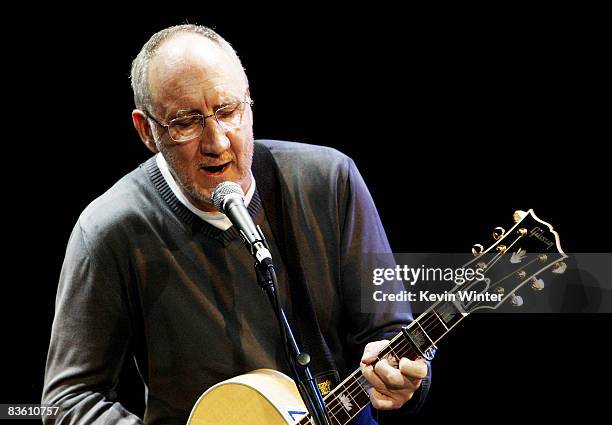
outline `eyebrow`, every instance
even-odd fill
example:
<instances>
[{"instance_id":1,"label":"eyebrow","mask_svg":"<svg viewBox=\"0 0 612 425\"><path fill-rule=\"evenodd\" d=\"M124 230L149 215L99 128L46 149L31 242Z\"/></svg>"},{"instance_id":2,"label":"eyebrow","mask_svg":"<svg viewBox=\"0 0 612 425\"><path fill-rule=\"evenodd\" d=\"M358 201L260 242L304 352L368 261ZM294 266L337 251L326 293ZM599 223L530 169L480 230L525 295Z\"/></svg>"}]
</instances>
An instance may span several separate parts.
<instances>
[{"instance_id":1,"label":"eyebrow","mask_svg":"<svg viewBox=\"0 0 612 425\"><path fill-rule=\"evenodd\" d=\"M175 117L171 117L171 119L176 118L180 118L198 114L205 115L198 109L180 109L182 110L178 110L174 116Z\"/></svg>"},{"instance_id":2,"label":"eyebrow","mask_svg":"<svg viewBox=\"0 0 612 425\"><path fill-rule=\"evenodd\" d=\"M219 109L220 108L233 104L240 103L241 101L236 98L232 99L229 99L214 105L213 110L215 111Z\"/></svg>"},{"instance_id":3,"label":"eyebrow","mask_svg":"<svg viewBox=\"0 0 612 425\"><path fill-rule=\"evenodd\" d=\"M193 108L188 109L181 109L177 111L174 115L169 117L169 119L181 118L199 114L204 116L205 114L199 109ZM237 99L229 99L218 104L214 105L213 110L217 111L216 110L222 107L228 106L228 105L236 103L240 103L241 101Z\"/></svg>"}]
</instances>

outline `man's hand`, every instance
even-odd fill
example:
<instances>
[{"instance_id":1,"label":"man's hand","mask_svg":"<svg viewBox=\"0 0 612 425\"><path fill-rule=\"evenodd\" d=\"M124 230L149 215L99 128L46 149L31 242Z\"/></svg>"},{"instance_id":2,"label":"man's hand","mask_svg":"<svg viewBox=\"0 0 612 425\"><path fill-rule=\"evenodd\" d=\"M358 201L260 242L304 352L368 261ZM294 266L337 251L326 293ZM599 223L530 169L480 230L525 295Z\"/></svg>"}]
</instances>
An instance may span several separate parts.
<instances>
[{"instance_id":1,"label":"man's hand","mask_svg":"<svg viewBox=\"0 0 612 425\"><path fill-rule=\"evenodd\" d=\"M399 408L412 398L415 391L420 387L422 379L427 376L428 368L423 358L413 361L406 358L401 358L398 365L390 364L386 358L372 365L376 361L378 353L390 342L386 340L380 340L366 345L361 361L360 367L363 375L372 386L369 390L371 403L377 410L390 410Z\"/></svg>"}]
</instances>

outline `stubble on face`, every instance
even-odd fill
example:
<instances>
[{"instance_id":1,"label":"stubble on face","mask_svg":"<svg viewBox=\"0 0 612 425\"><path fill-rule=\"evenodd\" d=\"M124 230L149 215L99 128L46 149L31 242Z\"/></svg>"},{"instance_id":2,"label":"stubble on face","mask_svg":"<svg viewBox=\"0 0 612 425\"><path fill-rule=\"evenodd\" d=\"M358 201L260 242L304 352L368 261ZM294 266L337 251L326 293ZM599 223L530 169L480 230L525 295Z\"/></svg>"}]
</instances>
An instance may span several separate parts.
<instances>
[{"instance_id":1,"label":"stubble on face","mask_svg":"<svg viewBox=\"0 0 612 425\"><path fill-rule=\"evenodd\" d=\"M169 169L177 184L186 196L195 206L204 211L216 211L212 206L212 193L216 185L209 187L204 187L192 177L190 165L186 165L183 159L174 154L175 152L157 138L156 144L167 163ZM252 164L254 144L252 132L244 146L241 156L238 160L234 154L227 151L219 158L221 162L232 160L234 164L238 164L237 169L240 178L231 180L240 185L245 193L246 193L251 183L251 174L250 170ZM205 166L206 162L199 165Z\"/></svg>"}]
</instances>

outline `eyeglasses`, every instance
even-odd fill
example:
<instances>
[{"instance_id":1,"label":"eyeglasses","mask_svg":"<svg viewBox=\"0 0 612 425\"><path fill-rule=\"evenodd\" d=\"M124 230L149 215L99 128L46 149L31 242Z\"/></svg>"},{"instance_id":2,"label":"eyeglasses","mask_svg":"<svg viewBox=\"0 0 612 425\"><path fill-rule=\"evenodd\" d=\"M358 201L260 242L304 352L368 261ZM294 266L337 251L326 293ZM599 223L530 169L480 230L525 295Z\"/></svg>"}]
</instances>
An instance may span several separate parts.
<instances>
[{"instance_id":1,"label":"eyeglasses","mask_svg":"<svg viewBox=\"0 0 612 425\"><path fill-rule=\"evenodd\" d=\"M229 131L234 129L242 123L242 117L246 104L252 106L253 102L250 98L245 101L232 103L218 108L212 114L205 116L201 114L195 114L183 117L173 119L167 124L162 123L146 110L143 111L151 120L167 131L171 139L178 143L186 142L201 136L206 123L206 119L213 117L219 126L225 131Z\"/></svg>"}]
</instances>

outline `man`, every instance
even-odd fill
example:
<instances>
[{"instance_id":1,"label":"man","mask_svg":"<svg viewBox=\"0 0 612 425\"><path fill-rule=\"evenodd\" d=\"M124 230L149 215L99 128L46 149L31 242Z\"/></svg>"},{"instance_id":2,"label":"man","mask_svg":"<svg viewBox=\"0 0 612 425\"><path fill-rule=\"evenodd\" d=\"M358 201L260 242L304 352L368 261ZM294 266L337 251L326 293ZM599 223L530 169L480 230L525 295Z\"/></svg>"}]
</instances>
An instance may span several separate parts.
<instances>
[{"instance_id":1,"label":"man","mask_svg":"<svg viewBox=\"0 0 612 425\"><path fill-rule=\"evenodd\" d=\"M124 178L84 210L71 236L60 278L42 401L61 406L67 423L142 423L121 405L114 392L123 362L133 356L147 388L144 423L184 423L199 394L218 382L257 368L273 368L287 373L281 341L272 310L256 283L253 261L228 219L211 205L211 193L220 182L231 181L241 185L250 214L268 238L279 279L280 299L301 343L313 356L313 371L320 377L346 374L359 365L368 383L374 413L397 410L388 417L406 414L420 405L426 394L428 368L424 360L401 359L396 368L386 360L374 362L386 339L411 317L387 312L364 314L360 311L359 286L360 273L365 267L363 254L389 251L388 242L370 196L352 161L333 149L276 141L253 141L253 114L247 79L239 59L229 44L210 29L184 24L158 32L145 45L131 66L136 108L131 117L141 140L156 155ZM359 423L374 423L368 408L360 416Z\"/></svg>"}]
</instances>

